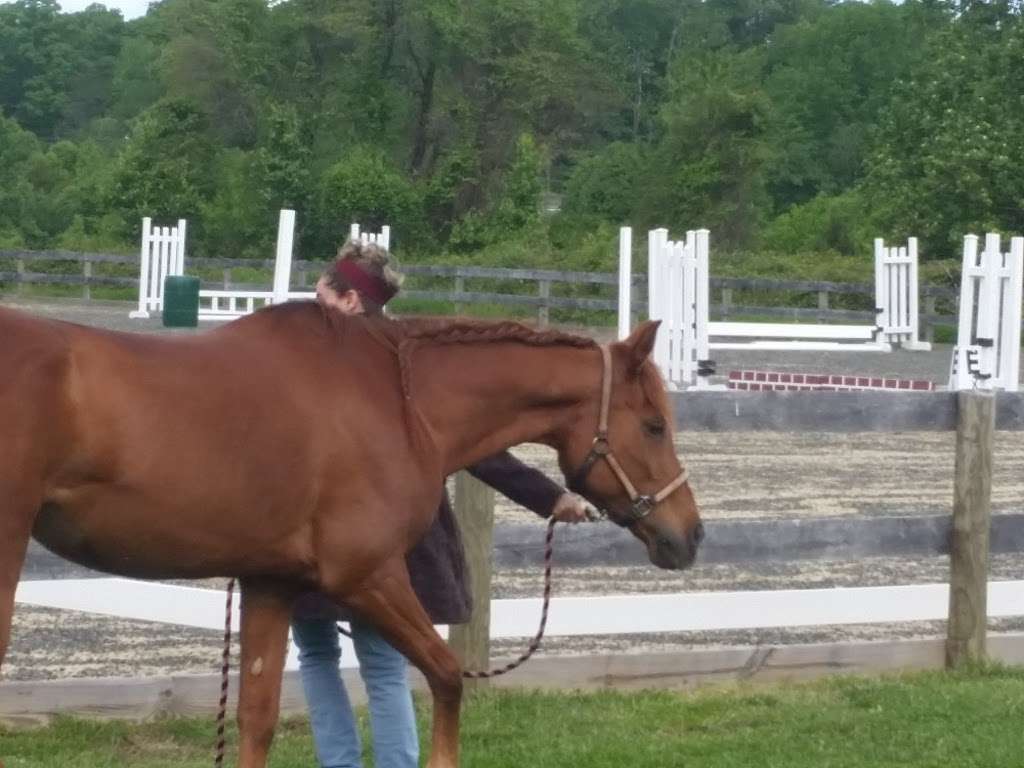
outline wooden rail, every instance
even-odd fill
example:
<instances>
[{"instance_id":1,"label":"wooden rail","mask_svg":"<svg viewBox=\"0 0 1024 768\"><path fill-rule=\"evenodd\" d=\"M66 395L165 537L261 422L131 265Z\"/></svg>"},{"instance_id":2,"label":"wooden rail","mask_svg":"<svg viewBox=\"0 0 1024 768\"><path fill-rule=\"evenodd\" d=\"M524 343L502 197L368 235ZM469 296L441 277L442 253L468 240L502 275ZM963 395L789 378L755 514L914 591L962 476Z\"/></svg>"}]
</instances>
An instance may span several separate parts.
<instances>
[{"instance_id":1,"label":"wooden rail","mask_svg":"<svg viewBox=\"0 0 1024 768\"><path fill-rule=\"evenodd\" d=\"M452 280L452 290L409 287L402 295L402 299L451 302L458 314L469 304L536 308L538 325L549 323L551 310L583 310L615 313L619 305L613 292L618 284L617 274L568 270L505 268L467 265L409 265L403 265L403 272L413 278L442 278ZM872 322L876 316L869 310L834 309L832 295L853 295L873 299L874 287L865 283L851 283L712 277L709 284L721 299L709 308L712 319L761 316L786 319L796 322ZM0 271L0 283L12 283L18 292L26 285L58 285L81 286L83 299L91 299L91 286L136 287L137 276L94 275L93 264L111 264L135 268L139 258L134 255L50 251L0 250L0 261L14 261L15 270ZM204 280L202 288L256 290L267 286L234 283L232 272L237 269L273 270L273 259L189 258L189 266L196 270L223 270L222 281ZM934 338L934 325L956 325L957 317L936 312L939 299L955 306L957 291L942 286L922 286L924 335L928 341ZM734 303L734 291L817 293L816 306L791 307L775 305L764 306ZM293 285L300 290L310 287L327 263L320 261L296 260L293 264ZM467 280L536 282L536 291L525 293L467 288ZM608 287L606 297L559 296L555 285ZM28 266L32 263L76 262L82 266L75 274L29 271ZM647 303L641 298L647 275L635 274L631 277L634 295L632 303L633 312L645 313Z\"/></svg>"},{"instance_id":2,"label":"wooden rail","mask_svg":"<svg viewBox=\"0 0 1024 768\"><path fill-rule=\"evenodd\" d=\"M951 566L946 657L947 667L986 659L986 606L990 516L990 502L996 422L996 396L982 392L959 392L955 393L936 393L930 398L933 411L939 414L939 428L954 428L956 432L956 465L952 506ZM493 571L493 498L480 483L461 472L456 483L456 503L465 538L475 544L467 548L470 573L489 574ZM489 580L478 582L474 576L474 612L469 623L459 633L459 650L461 657L479 662L488 659L490 637ZM892 430L894 420L887 415L886 401L863 397L863 393L852 393L855 397L838 396L840 400L852 405L874 402L884 414L875 426L860 424L853 427L858 430L883 431ZM807 393L791 393L795 398L761 398L748 400L768 410L781 400L808 400ZM940 413L940 399L955 406L955 425L949 425L946 416ZM763 423L738 421L725 429L762 429ZM887 395L894 408L901 408L900 400L912 400L920 396L912 395ZM1007 404L1020 406L1020 397L1004 397ZM681 403L676 412L694 410ZM727 397L735 406L743 398ZM1008 427L1020 429L1019 420ZM901 410L895 421L906 416ZM690 396L677 397L685 401Z\"/></svg>"}]
</instances>

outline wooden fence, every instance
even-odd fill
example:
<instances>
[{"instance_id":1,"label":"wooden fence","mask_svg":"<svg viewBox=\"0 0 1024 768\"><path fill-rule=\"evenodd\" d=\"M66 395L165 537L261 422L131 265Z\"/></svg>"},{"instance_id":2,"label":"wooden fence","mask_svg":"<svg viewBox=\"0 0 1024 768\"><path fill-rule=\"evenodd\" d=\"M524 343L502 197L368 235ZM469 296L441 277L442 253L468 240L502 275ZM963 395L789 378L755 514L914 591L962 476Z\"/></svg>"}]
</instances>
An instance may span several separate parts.
<instances>
[{"instance_id":1,"label":"wooden fence","mask_svg":"<svg viewBox=\"0 0 1024 768\"><path fill-rule=\"evenodd\" d=\"M1019 394L943 393L896 395L885 393L796 393L691 392L675 394L678 428L717 431L877 431L956 430L955 490L949 526L936 526L934 519L913 527L923 536L912 544L913 553L951 554L951 584L794 590L631 595L556 598L549 623L549 636L617 634L950 619L946 640L929 639L698 649L653 653L606 653L594 656L542 658L491 684L547 688L688 687L719 680L768 680L806 678L826 674L954 666L983 656L1009 663L1024 663L1024 634L1006 634L985 638L985 617L1024 615L1024 581L986 581L994 429L1024 430L1024 396ZM209 675L136 680L26 682L0 685L0 719L26 719L60 712L138 718L160 712L203 713L216 707L217 677ZM107 578L63 581L66 574L36 574L50 579L21 581L18 602L154 621L217 628L223 624L223 593L214 590ZM539 599L490 600L493 493L465 474L456 480L456 513L465 532L477 609L469 625L450 631L450 641L469 666L482 667L490 663L489 638L522 638L533 634ZM866 540L861 531L847 531L845 542L816 542L813 556L835 558L874 555L905 554L905 524L891 520ZM1020 515L999 515L994 539L1001 551L1022 551ZM791 559L794 553L772 540L754 561ZM285 710L302 709L294 672L286 678ZM579 526L564 533L599 534L606 526ZM746 539L764 539L760 529L747 532ZM709 525L708 554L718 526ZM640 544L625 536L625 545L636 551ZM355 682L355 670L345 669L346 680ZM537 542L542 530L534 525Z\"/></svg>"},{"instance_id":2,"label":"wooden fence","mask_svg":"<svg viewBox=\"0 0 1024 768\"><path fill-rule=\"evenodd\" d=\"M771 409L786 414L777 404L789 402L802 413L798 429L806 428L806 419L818 413L827 413L816 428L831 431L903 431L909 428L956 429L955 470L950 541L931 541L934 554L949 553L951 564L947 637L945 645L945 661L948 668L986 658L987 582L991 504L992 461L997 420L997 398L989 392L930 393L934 421L924 425L920 420L927 410L904 406L918 395L886 396L889 401L860 393L828 393L825 399L802 393L706 393L677 395L676 413L690 415L680 418L680 426L694 428L693 413L705 420L704 428L715 430L795 429L784 416L767 426L756 414ZM460 656L480 669L490 660L490 574L493 569L493 494L485 493L485 486L465 473L459 473L455 499L456 514L464 531L475 596L475 611L468 624L449 639ZM999 425L1005 429L1024 429L1021 397L1001 393ZM721 400L722 411L733 411L737 418L724 425L713 408L699 407L713 400ZM882 417L869 422L860 418L864 410L885 411ZM911 620L907 614L895 619L893 614L868 621ZM842 557L842 553L831 547L829 557ZM863 544L851 556L865 556ZM842 591L848 601L854 592L847 589ZM714 537L713 527L709 529L709 539Z\"/></svg>"},{"instance_id":3,"label":"wooden fence","mask_svg":"<svg viewBox=\"0 0 1024 768\"><path fill-rule=\"evenodd\" d=\"M488 305L536 309L538 325L547 326L553 309L585 310L614 313L618 310L617 297L618 275L613 273L485 267L462 265L404 265L403 272L413 278L438 278L452 281L450 289L422 289L409 286L402 294L403 299L451 302L458 314L468 305ZM834 308L835 296L857 296L873 302L874 286L864 283L842 283L822 281L783 281L758 278L710 278L711 289L719 294L719 302L710 306L711 317L724 320L738 315L771 317L794 321L832 322L875 321L873 311ZM0 269L0 284L9 283L16 292L29 285L81 286L83 300L91 300L94 286L138 288L138 275L97 275L94 265L118 265L124 273L137 268L138 256L60 251L0 250L0 262L13 262L14 271ZM204 280L202 288L259 290L269 285L274 260L202 258L188 258L189 269L206 272L222 270L222 280ZM933 341L935 325L955 325L956 290L939 286L922 286L924 338ZM737 304L734 297L740 291L781 292L816 295L816 307ZM293 289L310 288L326 263L317 261L294 261L293 266ZM506 292L473 288L469 283L482 281L512 281L537 284L535 288L524 292ZM646 275L633 274L633 313L645 313ZM267 271L267 285L234 282L233 271L241 269ZM605 295L589 297L559 295L558 286L589 287ZM78 264L72 273L33 271L31 265L56 263ZM941 315L937 311L940 302L948 309Z\"/></svg>"}]
</instances>

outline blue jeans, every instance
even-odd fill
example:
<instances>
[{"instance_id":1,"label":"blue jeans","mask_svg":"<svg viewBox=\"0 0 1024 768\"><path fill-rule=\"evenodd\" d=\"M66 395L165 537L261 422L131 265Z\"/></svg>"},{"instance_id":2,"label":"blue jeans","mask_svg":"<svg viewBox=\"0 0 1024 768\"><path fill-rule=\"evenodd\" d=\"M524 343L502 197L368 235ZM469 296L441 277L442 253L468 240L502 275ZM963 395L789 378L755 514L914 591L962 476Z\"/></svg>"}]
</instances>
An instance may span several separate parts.
<instances>
[{"instance_id":1,"label":"blue jeans","mask_svg":"<svg viewBox=\"0 0 1024 768\"><path fill-rule=\"evenodd\" d=\"M309 710L316 751L322 768L361 768L361 744L350 701L339 671L340 647L336 622L324 619L293 619L292 626L294 639L299 649L300 673ZM370 626L358 621L351 621L354 646L368 695L375 768L417 768L419 759L419 746L406 659Z\"/></svg>"}]
</instances>

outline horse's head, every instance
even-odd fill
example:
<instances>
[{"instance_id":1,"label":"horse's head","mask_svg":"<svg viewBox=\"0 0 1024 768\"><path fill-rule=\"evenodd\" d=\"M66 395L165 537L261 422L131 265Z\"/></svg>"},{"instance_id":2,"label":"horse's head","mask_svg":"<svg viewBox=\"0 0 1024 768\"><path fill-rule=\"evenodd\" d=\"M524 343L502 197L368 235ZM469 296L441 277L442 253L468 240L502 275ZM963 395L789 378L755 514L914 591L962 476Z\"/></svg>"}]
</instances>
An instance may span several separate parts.
<instances>
[{"instance_id":1,"label":"horse's head","mask_svg":"<svg viewBox=\"0 0 1024 768\"><path fill-rule=\"evenodd\" d=\"M696 502L675 452L672 410L660 374L650 358L659 323L647 322L638 327L628 339L603 349L604 360L603 387L594 381L594 397L573 425L559 452L561 466L573 489L604 510L612 521L627 528L646 545L651 562L664 569L685 569L692 564L704 532Z\"/></svg>"}]
</instances>

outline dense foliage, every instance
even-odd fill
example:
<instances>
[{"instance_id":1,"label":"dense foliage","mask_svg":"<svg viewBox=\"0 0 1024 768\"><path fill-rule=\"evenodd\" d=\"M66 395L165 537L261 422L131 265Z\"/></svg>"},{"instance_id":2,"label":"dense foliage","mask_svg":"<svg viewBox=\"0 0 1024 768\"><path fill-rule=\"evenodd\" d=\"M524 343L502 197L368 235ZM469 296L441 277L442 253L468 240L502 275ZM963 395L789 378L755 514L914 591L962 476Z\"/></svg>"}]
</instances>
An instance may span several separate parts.
<instances>
[{"instance_id":1,"label":"dense foliage","mask_svg":"<svg viewBox=\"0 0 1024 768\"><path fill-rule=\"evenodd\" d=\"M278 207L299 210L301 252L306 258L328 257L353 220L369 227L390 223L404 258L500 259L519 252L524 263L597 267L614 256L609 240L618 224L712 229L715 245L734 251L863 254L875 235L922 237L924 258L949 258L965 230L1024 230L1024 26L1013 2L754 0L162 0L133 22L98 5L65 15L54 0L18 0L0 7L0 246L131 249L143 215L189 220L192 254L266 257L271 251Z\"/></svg>"}]
</instances>

